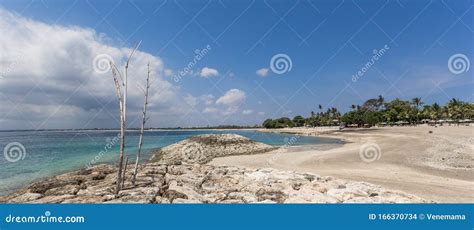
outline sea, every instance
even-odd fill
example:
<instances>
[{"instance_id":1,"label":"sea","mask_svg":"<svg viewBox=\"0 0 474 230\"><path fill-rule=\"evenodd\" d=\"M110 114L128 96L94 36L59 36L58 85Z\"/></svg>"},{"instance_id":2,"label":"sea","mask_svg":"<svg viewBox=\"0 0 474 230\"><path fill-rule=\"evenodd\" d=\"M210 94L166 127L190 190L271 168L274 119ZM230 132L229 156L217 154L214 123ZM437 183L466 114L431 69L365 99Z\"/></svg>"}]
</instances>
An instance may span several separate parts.
<instances>
[{"instance_id":1,"label":"sea","mask_svg":"<svg viewBox=\"0 0 474 230\"><path fill-rule=\"evenodd\" d=\"M0 152L2 149L4 154L0 156L0 195L7 194L40 179L100 164L117 164L120 142L118 130L83 130L63 131L47 130L45 131L0 131ZM244 136L256 141L275 146L289 146L287 147L310 145L314 148L329 148L339 146L343 144L340 140L334 139L317 137L297 136L290 134L270 133L258 132L254 130L146 130L145 134L141 160L143 162L149 159L154 151L185 139L191 136L203 134L211 134L232 133ZM138 145L139 131L126 131L126 154L129 158L130 165L134 163Z\"/></svg>"}]
</instances>

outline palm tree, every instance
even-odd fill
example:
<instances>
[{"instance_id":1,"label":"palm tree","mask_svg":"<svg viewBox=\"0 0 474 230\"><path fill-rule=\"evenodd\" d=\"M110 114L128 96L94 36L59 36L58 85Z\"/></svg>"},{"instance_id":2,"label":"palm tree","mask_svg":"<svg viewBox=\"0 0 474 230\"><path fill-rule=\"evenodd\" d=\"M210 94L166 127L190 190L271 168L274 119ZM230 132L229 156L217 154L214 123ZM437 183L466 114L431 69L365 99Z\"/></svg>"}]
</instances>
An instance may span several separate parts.
<instances>
[{"instance_id":1,"label":"palm tree","mask_svg":"<svg viewBox=\"0 0 474 230\"><path fill-rule=\"evenodd\" d=\"M417 110L419 109L419 108L423 103L421 99L422 98L416 97L412 99L412 103Z\"/></svg>"},{"instance_id":2,"label":"palm tree","mask_svg":"<svg viewBox=\"0 0 474 230\"><path fill-rule=\"evenodd\" d=\"M434 119L438 120L440 118L441 112L441 106L440 108L439 104L435 103L431 106L432 110L431 118Z\"/></svg>"},{"instance_id":3,"label":"palm tree","mask_svg":"<svg viewBox=\"0 0 474 230\"><path fill-rule=\"evenodd\" d=\"M415 117L417 123L419 120L419 112L420 114L419 109L420 107L423 103L421 99L422 98L416 97L412 99L412 105L413 105L415 109L414 113L415 111Z\"/></svg>"},{"instance_id":4,"label":"palm tree","mask_svg":"<svg viewBox=\"0 0 474 230\"><path fill-rule=\"evenodd\" d=\"M384 100L383 96L381 95L379 95L377 99L378 105L378 109L381 109L383 106L385 101Z\"/></svg>"},{"instance_id":5,"label":"palm tree","mask_svg":"<svg viewBox=\"0 0 474 230\"><path fill-rule=\"evenodd\" d=\"M456 98L452 98L447 104L445 107L446 107L446 111L449 118L452 119L457 119L455 120L463 119L464 115L462 108L464 103L455 99Z\"/></svg>"}]
</instances>

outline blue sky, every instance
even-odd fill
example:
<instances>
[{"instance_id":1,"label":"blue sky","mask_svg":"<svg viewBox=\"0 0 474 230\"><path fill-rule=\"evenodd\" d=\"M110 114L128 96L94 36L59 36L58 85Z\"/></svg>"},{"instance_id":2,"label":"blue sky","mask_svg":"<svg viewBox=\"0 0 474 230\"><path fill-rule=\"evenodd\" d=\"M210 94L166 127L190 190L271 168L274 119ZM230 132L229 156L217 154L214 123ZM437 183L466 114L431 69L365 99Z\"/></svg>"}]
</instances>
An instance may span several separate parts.
<instances>
[{"instance_id":1,"label":"blue sky","mask_svg":"<svg viewBox=\"0 0 474 230\"><path fill-rule=\"evenodd\" d=\"M452 97L472 102L474 90L472 68L455 75L448 67L448 60L454 55L463 53L469 62L473 57L474 10L472 1L331 1L327 0L311 1L49 1L21 1L0 1L2 13L14 15L6 23L15 29L16 20L27 20L37 27L47 27L54 31L73 30L88 31L95 34L92 43L119 49L133 46L141 41L140 51L157 59L157 97L156 107L152 107L150 125L158 127L181 126L198 126L228 124L259 124L267 117L307 115L320 104L325 108L334 107L347 112L351 104L360 104L367 99L382 95L388 100L398 97L404 99L420 97L427 103L444 103ZM9 70L11 77L6 74L0 83L3 98L10 101L5 106L17 105L0 120L3 129L72 128L115 127L116 103L107 101L109 93L113 96L113 84L107 85L107 93L88 91L61 101L68 91L62 93L52 85L36 85L35 74L26 73L20 64L14 63L13 51L3 55L2 71ZM79 52L82 48L62 45L27 61L31 65L38 60L50 59L48 55L59 56ZM291 60L291 70L282 74L275 73L270 67L272 56L285 53ZM76 75L78 67L73 70L58 71L50 78L77 84L88 79ZM177 82L172 79L194 59L195 51L210 47L209 52L200 60ZM53 68L58 65L69 66L68 60L81 64L81 60L58 58L58 64L37 63L32 65L44 69ZM20 78L23 72L35 85L26 85L13 82L12 77ZM363 67L373 59L374 52L385 51L368 69ZM139 113L141 100L137 100L131 110L131 117ZM27 44L44 49L47 45L33 39ZM38 107L33 112L21 107L28 104ZM351 78L364 68L363 73L355 82ZM5 37L2 49L12 49ZM203 67L217 72L203 74ZM25 31L16 31L20 41ZM75 43L66 36L61 42ZM37 34L48 42L48 34ZM33 99L46 95L41 102ZM137 76L135 82L144 80ZM83 59L88 65L92 60ZM39 92L29 94L30 90Z\"/></svg>"}]
</instances>

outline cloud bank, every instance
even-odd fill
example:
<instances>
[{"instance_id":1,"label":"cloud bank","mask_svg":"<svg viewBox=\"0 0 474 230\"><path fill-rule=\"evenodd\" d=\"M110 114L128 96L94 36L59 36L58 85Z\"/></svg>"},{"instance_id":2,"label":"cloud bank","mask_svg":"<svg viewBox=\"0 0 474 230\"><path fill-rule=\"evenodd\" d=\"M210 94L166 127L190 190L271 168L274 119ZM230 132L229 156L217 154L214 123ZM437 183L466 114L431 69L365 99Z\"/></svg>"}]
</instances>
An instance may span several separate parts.
<instances>
[{"instance_id":1,"label":"cloud bank","mask_svg":"<svg viewBox=\"0 0 474 230\"><path fill-rule=\"evenodd\" d=\"M2 112L0 116L1 129L81 128L104 127L117 127L117 112L118 104L111 74L108 70L108 61L96 62L101 58L108 57L121 69L132 49L110 43L111 39L90 29L72 26L49 25L44 23L28 19L0 8L0 27L3 31L0 44L0 93ZM147 64L150 63L153 86L150 92L150 116L160 116L160 124L165 125L172 125L177 115L188 113L192 109L193 103L192 97L180 97L180 89L162 78L162 74L169 74L170 69L165 71L162 59L147 53L138 50L131 62L129 70L129 95L128 100L129 122L130 126L134 126L134 115L140 112L143 101L141 87L144 83L147 71Z\"/></svg>"}]
</instances>

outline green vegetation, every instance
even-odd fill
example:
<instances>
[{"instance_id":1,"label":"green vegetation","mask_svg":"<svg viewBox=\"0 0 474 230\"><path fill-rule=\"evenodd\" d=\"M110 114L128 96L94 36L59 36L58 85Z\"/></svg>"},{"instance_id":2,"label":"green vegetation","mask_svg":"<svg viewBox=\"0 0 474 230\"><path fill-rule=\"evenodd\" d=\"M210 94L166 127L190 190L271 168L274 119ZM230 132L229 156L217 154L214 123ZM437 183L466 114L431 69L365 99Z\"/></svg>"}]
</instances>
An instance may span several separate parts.
<instances>
[{"instance_id":1,"label":"green vegetation","mask_svg":"<svg viewBox=\"0 0 474 230\"><path fill-rule=\"evenodd\" d=\"M410 101L402 100L398 98L386 103L383 97L379 96L378 98L369 99L361 105L352 105L351 110L343 115L335 108L328 108L324 113L322 105L318 105L319 112L312 111L308 118L298 115L292 119L285 117L274 119L268 119L263 122L263 127L268 128L300 127L305 126L331 126L335 125L356 126L360 127L381 124L395 124L399 123L408 124L417 124L429 120L436 120L445 119L455 121L461 121L465 119L474 119L474 104L458 100L453 98L444 107L436 103L429 105L425 105L421 98L414 98Z\"/></svg>"}]
</instances>

